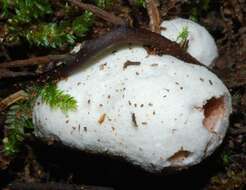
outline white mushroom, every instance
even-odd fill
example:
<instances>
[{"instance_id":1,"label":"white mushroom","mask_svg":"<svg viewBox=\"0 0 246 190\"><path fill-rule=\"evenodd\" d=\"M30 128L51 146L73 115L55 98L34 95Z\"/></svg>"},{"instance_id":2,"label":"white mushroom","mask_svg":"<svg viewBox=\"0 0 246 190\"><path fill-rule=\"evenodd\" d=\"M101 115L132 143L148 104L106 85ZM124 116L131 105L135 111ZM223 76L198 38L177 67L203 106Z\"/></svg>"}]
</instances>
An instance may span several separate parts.
<instances>
[{"instance_id":1,"label":"white mushroom","mask_svg":"<svg viewBox=\"0 0 246 190\"><path fill-rule=\"evenodd\" d=\"M213 152L221 143L225 135L228 125L228 118L231 111L231 98L227 88L218 77L203 66L189 64L169 55L157 56L148 54L145 49L138 47L130 48L119 48L115 53L107 52L82 67L78 72L59 82L57 87L75 98L78 105L77 110L65 114L61 111L52 109L38 98L33 113L33 120L37 127L36 132L39 136L48 137L57 137L66 145L86 151L102 154L106 153L112 156L119 156L134 164L139 166L150 172L159 172L166 168L188 167L198 163Z\"/></svg>"},{"instance_id":2,"label":"white mushroom","mask_svg":"<svg viewBox=\"0 0 246 190\"><path fill-rule=\"evenodd\" d=\"M200 62L207 66L212 66L213 60L218 57L218 51L217 47L213 38L205 28L198 24L188 19L176 18L176 19L164 21L161 25L162 29L160 34L172 41L174 41L180 43L183 37L179 35L183 32L185 36L185 33L187 30L188 34L188 47L187 51Z\"/></svg>"}]
</instances>

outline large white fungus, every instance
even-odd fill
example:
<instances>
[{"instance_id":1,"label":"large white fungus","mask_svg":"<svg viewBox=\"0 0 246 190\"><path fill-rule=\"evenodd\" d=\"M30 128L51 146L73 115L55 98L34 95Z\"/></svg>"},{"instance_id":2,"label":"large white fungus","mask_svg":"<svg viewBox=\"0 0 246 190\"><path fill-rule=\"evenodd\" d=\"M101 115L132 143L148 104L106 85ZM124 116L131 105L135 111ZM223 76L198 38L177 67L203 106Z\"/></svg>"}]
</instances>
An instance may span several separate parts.
<instances>
[{"instance_id":1,"label":"large white fungus","mask_svg":"<svg viewBox=\"0 0 246 190\"><path fill-rule=\"evenodd\" d=\"M204 67L186 63L174 57L167 55L160 56L154 55L149 55L143 47L124 47L112 52L106 52L102 55L92 60L66 79L59 82L57 87L75 98L78 105L77 110L65 114L61 111L52 109L38 98L34 108L33 115L37 135L47 137L55 137L68 146L75 147L83 151L119 156L132 163L141 167L150 172L159 172L166 168L183 168L196 164L209 155L220 145L225 135L228 125L228 120L231 109L231 98L227 88L217 76Z\"/></svg>"},{"instance_id":2,"label":"large white fungus","mask_svg":"<svg viewBox=\"0 0 246 190\"><path fill-rule=\"evenodd\" d=\"M202 26L190 20L181 18L175 18L177 19L163 21L161 25L162 30L161 31L161 35L162 35L172 41L178 42L178 43L182 40L180 34L186 32L185 30L187 30L188 34L188 46L187 51L200 62L207 66L212 66L213 62L218 56L218 51L217 47L213 38L206 29Z\"/></svg>"}]
</instances>

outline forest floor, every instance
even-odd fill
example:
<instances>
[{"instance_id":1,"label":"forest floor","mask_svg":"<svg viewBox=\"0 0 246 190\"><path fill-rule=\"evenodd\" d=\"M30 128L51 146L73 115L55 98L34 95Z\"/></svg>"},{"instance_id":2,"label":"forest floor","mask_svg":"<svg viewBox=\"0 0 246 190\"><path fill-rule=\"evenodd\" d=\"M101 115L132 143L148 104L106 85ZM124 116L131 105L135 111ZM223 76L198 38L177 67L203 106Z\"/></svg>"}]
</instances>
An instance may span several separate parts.
<instances>
[{"instance_id":1,"label":"forest floor","mask_svg":"<svg viewBox=\"0 0 246 190\"><path fill-rule=\"evenodd\" d=\"M246 2L243 0L226 0L211 1L208 8L198 7L200 6L177 0L162 1L159 8L162 20L169 19L175 17L182 17L187 18L195 16L200 24L204 25L214 37L218 46L220 55L213 70L225 83L229 89L232 96L233 112L230 118L230 126L225 139L220 148L210 157L198 165L177 174L167 175L153 175L122 161L105 157L100 157L93 155L85 155L79 152L59 147L50 146L38 141L37 139L27 138L21 152L14 157L6 157L0 154L0 189L8 189L8 185L15 182L27 183L31 182L36 183L40 182L45 183L55 182L61 184L80 184L111 187L117 190L134 189L173 189L206 190L242 190L246 188ZM126 3L120 3L115 5L109 10L124 18L133 19L138 22L140 26L148 27L148 15L144 9L132 8ZM7 47L1 46L8 55L12 61L21 57L20 52L28 55L27 51L33 50L32 55L39 51L39 48L26 48L27 44L23 44L16 46L15 44ZM12 79L0 82L0 97L4 98L17 90L20 86L18 81ZM94 38L111 29L112 25L97 18L90 34L86 38ZM0 115L0 138L4 137L4 130L5 110ZM192 15L190 10L191 6L196 13ZM0 21L0 31L4 21ZM50 50L44 51L50 54ZM5 62L4 57L0 61Z\"/></svg>"}]
</instances>

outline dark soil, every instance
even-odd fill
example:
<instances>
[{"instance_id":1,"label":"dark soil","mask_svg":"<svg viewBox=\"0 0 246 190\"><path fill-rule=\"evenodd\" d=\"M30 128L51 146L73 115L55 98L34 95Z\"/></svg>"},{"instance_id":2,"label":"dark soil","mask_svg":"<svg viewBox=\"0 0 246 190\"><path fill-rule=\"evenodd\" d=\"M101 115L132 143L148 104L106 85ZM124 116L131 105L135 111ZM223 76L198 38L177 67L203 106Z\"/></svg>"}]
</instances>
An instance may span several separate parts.
<instances>
[{"instance_id":1,"label":"dark soil","mask_svg":"<svg viewBox=\"0 0 246 190\"><path fill-rule=\"evenodd\" d=\"M213 70L225 83L230 90L233 101L233 112L230 118L230 126L224 142L218 150L210 157L198 165L177 174L166 175L162 174L155 175L147 173L123 161L102 156L87 155L77 151L54 145L47 145L32 137L26 140L23 149L15 158L5 157L0 152L0 188L8 189L8 185L14 182L20 182L24 183L35 182L40 182L44 183L53 182L68 184L104 186L112 187L117 190L134 189L173 189L206 190L243 190L246 186L246 0L219 0L211 1L208 9L204 9L199 5L195 3L185 3L180 0L163 0L160 7L162 20L171 18L177 16L187 18L191 15L191 7L195 8L198 12L197 16L198 22L205 26L215 38L219 49L220 55ZM120 14L124 17L132 20L141 26L148 27L147 21L148 17L145 10L130 7L127 3L123 3L114 6L112 9L116 14ZM2 52L8 53L11 59L17 59L26 58L31 50L33 54L39 55L40 49L24 48L21 46L6 47ZM0 97L3 98L19 89L19 85L21 81L25 81L28 79L12 79L7 81L0 81ZM97 20L92 32L88 38L96 37L110 29L112 26L102 20ZM3 138L4 132L4 121L5 117L3 112L0 117L0 138ZM0 62L6 61L2 55ZM45 50L42 54L46 54L51 52Z\"/></svg>"}]
</instances>

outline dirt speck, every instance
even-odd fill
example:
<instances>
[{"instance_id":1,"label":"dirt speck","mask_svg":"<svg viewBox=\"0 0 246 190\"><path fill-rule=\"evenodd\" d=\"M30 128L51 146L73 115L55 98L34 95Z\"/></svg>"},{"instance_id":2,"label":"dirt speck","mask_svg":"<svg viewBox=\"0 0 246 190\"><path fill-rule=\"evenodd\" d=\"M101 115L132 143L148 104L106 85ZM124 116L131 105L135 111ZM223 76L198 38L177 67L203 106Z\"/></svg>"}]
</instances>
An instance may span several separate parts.
<instances>
[{"instance_id":1,"label":"dirt speck","mask_svg":"<svg viewBox=\"0 0 246 190\"><path fill-rule=\"evenodd\" d=\"M151 64L151 67L155 67L159 66L159 64Z\"/></svg>"},{"instance_id":2,"label":"dirt speck","mask_svg":"<svg viewBox=\"0 0 246 190\"><path fill-rule=\"evenodd\" d=\"M100 125L105 121L106 115L104 112L103 114L101 114L98 120L98 122Z\"/></svg>"},{"instance_id":3,"label":"dirt speck","mask_svg":"<svg viewBox=\"0 0 246 190\"><path fill-rule=\"evenodd\" d=\"M128 60L128 61L124 63L123 68L124 71L127 67L132 66L138 66L142 63L138 62L133 62Z\"/></svg>"},{"instance_id":4,"label":"dirt speck","mask_svg":"<svg viewBox=\"0 0 246 190\"><path fill-rule=\"evenodd\" d=\"M131 116L132 121L134 125L134 127L138 127L137 120L136 122L136 117L135 113L132 113Z\"/></svg>"}]
</instances>

